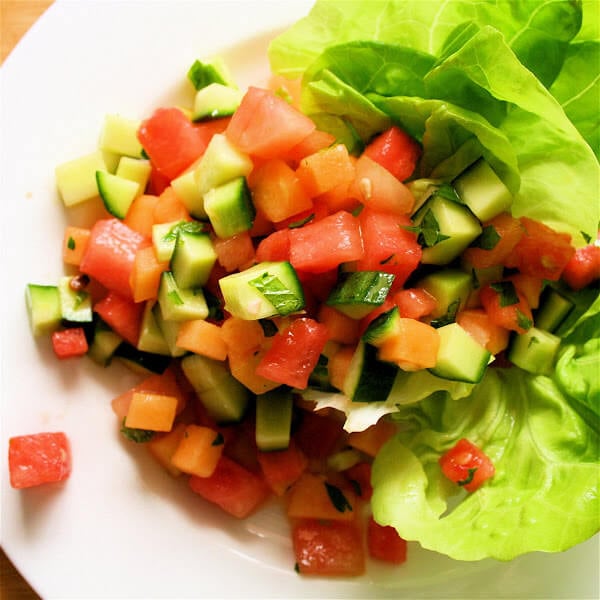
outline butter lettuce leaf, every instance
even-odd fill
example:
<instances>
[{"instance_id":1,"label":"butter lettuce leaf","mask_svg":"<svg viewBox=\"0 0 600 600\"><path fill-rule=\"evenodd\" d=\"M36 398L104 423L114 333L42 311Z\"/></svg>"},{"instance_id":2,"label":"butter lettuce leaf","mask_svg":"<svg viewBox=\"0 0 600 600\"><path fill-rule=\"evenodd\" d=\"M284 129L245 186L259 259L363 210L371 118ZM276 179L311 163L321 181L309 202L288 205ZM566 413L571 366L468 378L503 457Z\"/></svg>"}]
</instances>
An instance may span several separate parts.
<instances>
[{"instance_id":1,"label":"butter lettuce leaf","mask_svg":"<svg viewBox=\"0 0 600 600\"><path fill-rule=\"evenodd\" d=\"M461 400L441 401L439 397L432 397L417 405L402 408L398 415L403 431L384 446L374 462L372 509L377 522L395 527L401 536L409 540L418 540L422 546L461 560L476 560L489 557L505 561L530 551L561 551L587 539L598 531L600 508L598 490L600 478L598 434L565 399L559 387L548 377L533 376L518 369L499 370L491 369L469 397ZM463 497L457 496L457 486L444 477L438 463L439 457L463 437L478 445L492 460L496 469L496 475L475 492Z\"/></svg>"}]
</instances>

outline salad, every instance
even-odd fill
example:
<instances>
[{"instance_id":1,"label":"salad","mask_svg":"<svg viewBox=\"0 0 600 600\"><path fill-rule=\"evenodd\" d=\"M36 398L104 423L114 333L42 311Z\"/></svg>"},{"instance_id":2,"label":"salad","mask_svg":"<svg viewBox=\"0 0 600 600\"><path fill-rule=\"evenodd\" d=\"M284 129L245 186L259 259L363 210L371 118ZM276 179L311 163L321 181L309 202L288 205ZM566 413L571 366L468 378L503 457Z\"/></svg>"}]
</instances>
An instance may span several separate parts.
<instances>
[{"instance_id":1,"label":"salad","mask_svg":"<svg viewBox=\"0 0 600 600\"><path fill-rule=\"evenodd\" d=\"M373 521L395 540L410 540L463 561L491 557L507 560L533 550L561 551L590 537L598 530L598 484L597 271L578 268L582 256L595 256L598 216L597 122L584 93L566 96L594 81L597 73L584 82L580 63L598 40L578 4L539 5L540 20L562 26L541 36L523 25L530 18L491 4L475 16L467 3L443 3L449 14L438 14L437 4L318 2L310 15L271 43L270 58L274 73L302 81L300 96L292 82L277 80L269 93L254 87L241 93L219 63L196 63L188 77L198 90L194 108L163 107L138 124L108 117L101 142L106 153L109 139L134 140L133 150L119 145L115 167L92 161L93 195L100 193L109 214L89 228L69 228L64 239L64 258L88 277L70 275L56 286L29 286L34 330L54 333L59 357L89 353L102 362L116 356L146 370L144 381L112 402L124 434L152 448L160 463L191 475L191 489L215 501L205 486L220 463L227 444L239 462L250 455L247 419L235 427L224 425L252 413L254 438L264 461L297 451L290 416L302 411L303 423L327 418L339 439L310 465L303 463L316 438L300 447L300 474L292 481L267 481L270 492L284 494L292 484L291 517L305 527L325 518L335 522L334 535L348 535L348 510L372 483ZM488 469L470 464L451 481L439 465L467 438ZM482 211L462 247L447 243L456 237L443 223L444 210ZM467 276L466 292L439 301L440 273L451 273L454 285L459 271ZM468 204L469 180L489 188L491 178L494 195L483 207ZM493 264L475 264L497 250L515 222L521 235ZM68 196L73 170L57 173L65 203L85 201L86 192ZM449 500L486 470L487 478L446 515ZM335 513L306 513L324 488ZM541 328L542 309L564 300L564 313ZM261 504L266 488L251 478L243 499ZM419 27L411 37L409 23L443 22L446 29L431 28L425 45ZM380 23L406 31L406 42L390 44ZM447 350L445 364L425 356L442 336ZM39 292L50 295L57 311L39 318ZM344 473L360 465L373 466L371 481ZM408 169L388 178L390 153ZM192 413L181 396L194 394L204 400ZM399 340L426 340L425 348L403 348ZM211 71L226 92L199 80ZM194 202L194 183L202 182L201 205ZM185 241L204 246L202 254L185 250ZM361 564L347 561L346 575L360 572ZM176 467L171 460L177 448L183 456ZM237 499L232 514L246 516ZM197 447L210 449L198 464ZM298 568L311 572L310 556ZM545 48L542 62L531 48ZM151 422L167 413L167 425Z\"/></svg>"}]
</instances>

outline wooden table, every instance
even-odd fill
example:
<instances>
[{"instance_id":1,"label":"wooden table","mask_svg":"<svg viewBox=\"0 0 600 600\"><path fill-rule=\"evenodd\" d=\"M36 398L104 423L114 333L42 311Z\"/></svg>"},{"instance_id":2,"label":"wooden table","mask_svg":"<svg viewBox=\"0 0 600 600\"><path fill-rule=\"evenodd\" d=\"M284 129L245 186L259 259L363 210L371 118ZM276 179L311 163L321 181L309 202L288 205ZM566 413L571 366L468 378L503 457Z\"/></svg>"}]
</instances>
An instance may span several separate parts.
<instances>
[{"instance_id":1,"label":"wooden table","mask_svg":"<svg viewBox=\"0 0 600 600\"><path fill-rule=\"evenodd\" d=\"M5 59L20 39L41 14L46 10L53 0L0 0L0 64ZM7 558L4 552L0 550L0 600L40 600L38 596L16 570ZM0 455L5 461L6 453L4 448ZM0 468L6 469L6 464L1 464Z\"/></svg>"}]
</instances>

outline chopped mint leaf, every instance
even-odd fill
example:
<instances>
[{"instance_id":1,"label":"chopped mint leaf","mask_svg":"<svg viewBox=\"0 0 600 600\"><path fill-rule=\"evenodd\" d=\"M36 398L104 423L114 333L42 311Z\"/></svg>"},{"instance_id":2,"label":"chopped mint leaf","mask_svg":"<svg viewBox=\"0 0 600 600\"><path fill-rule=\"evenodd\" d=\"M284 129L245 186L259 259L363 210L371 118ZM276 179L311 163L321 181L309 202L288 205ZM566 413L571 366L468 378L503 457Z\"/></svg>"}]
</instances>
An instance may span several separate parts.
<instances>
[{"instance_id":1,"label":"chopped mint leaf","mask_svg":"<svg viewBox=\"0 0 600 600\"><path fill-rule=\"evenodd\" d=\"M149 441L153 437L155 432L150 430L141 429L128 427L125 424L126 419L124 416L121 428L120 433L124 435L127 439L136 443L145 443Z\"/></svg>"},{"instance_id":2,"label":"chopped mint leaf","mask_svg":"<svg viewBox=\"0 0 600 600\"><path fill-rule=\"evenodd\" d=\"M73 237L70 236L68 239L67 244L67 248L70 250L74 250L76 247L76 243Z\"/></svg>"},{"instance_id":3,"label":"chopped mint leaf","mask_svg":"<svg viewBox=\"0 0 600 600\"><path fill-rule=\"evenodd\" d=\"M324 482L327 492L332 503L338 512L352 511L352 507L346 497L343 493L338 487L328 483Z\"/></svg>"},{"instance_id":4,"label":"chopped mint leaf","mask_svg":"<svg viewBox=\"0 0 600 600\"><path fill-rule=\"evenodd\" d=\"M490 287L499 294L500 307L504 307L520 303L514 284L510 281L501 281L490 284Z\"/></svg>"},{"instance_id":5,"label":"chopped mint leaf","mask_svg":"<svg viewBox=\"0 0 600 600\"><path fill-rule=\"evenodd\" d=\"M311 214L304 218L293 222L288 225L288 228L292 229L301 227L313 220L315 217L315 213L311 213Z\"/></svg>"},{"instance_id":6,"label":"chopped mint leaf","mask_svg":"<svg viewBox=\"0 0 600 600\"><path fill-rule=\"evenodd\" d=\"M486 250L492 250L497 244L500 241L501 237L493 225L488 225L483 228L482 232L478 238L473 242L473 246Z\"/></svg>"},{"instance_id":7,"label":"chopped mint leaf","mask_svg":"<svg viewBox=\"0 0 600 600\"><path fill-rule=\"evenodd\" d=\"M171 241L175 240L178 236L180 232L183 233L196 234L204 232L205 228L203 224L197 221L183 221L174 225L163 237L163 241Z\"/></svg>"},{"instance_id":8,"label":"chopped mint leaf","mask_svg":"<svg viewBox=\"0 0 600 600\"><path fill-rule=\"evenodd\" d=\"M214 446L224 445L224 438L223 436L219 431L216 436L211 445Z\"/></svg>"},{"instance_id":9,"label":"chopped mint leaf","mask_svg":"<svg viewBox=\"0 0 600 600\"><path fill-rule=\"evenodd\" d=\"M434 194L443 198L460 204L464 204L459 196L453 186L447 183L443 183L434 193Z\"/></svg>"},{"instance_id":10,"label":"chopped mint leaf","mask_svg":"<svg viewBox=\"0 0 600 600\"><path fill-rule=\"evenodd\" d=\"M477 470L477 467L473 468L469 468L468 470L468 474L466 478L457 482L458 485L461 486L467 485L472 482L475 474Z\"/></svg>"},{"instance_id":11,"label":"chopped mint leaf","mask_svg":"<svg viewBox=\"0 0 600 600\"><path fill-rule=\"evenodd\" d=\"M456 299L448 306L446 314L432 320L430 324L434 327L439 328L454 322L456 319L456 315L460 306L460 299Z\"/></svg>"},{"instance_id":12,"label":"chopped mint leaf","mask_svg":"<svg viewBox=\"0 0 600 600\"><path fill-rule=\"evenodd\" d=\"M441 233L440 230L439 224L434 214L431 210L427 210L421 222L419 229L418 241L420 245L427 247L432 247L450 237Z\"/></svg>"},{"instance_id":13,"label":"chopped mint leaf","mask_svg":"<svg viewBox=\"0 0 600 600\"><path fill-rule=\"evenodd\" d=\"M525 315L519 310L517 310L517 322L519 326L523 329L527 330L531 328L533 324L532 320Z\"/></svg>"},{"instance_id":14,"label":"chopped mint leaf","mask_svg":"<svg viewBox=\"0 0 600 600\"><path fill-rule=\"evenodd\" d=\"M274 307L280 315L285 316L303 308L304 304L303 299L291 290L287 289L279 278L265 271L258 277L248 282L248 284L256 288Z\"/></svg>"}]
</instances>

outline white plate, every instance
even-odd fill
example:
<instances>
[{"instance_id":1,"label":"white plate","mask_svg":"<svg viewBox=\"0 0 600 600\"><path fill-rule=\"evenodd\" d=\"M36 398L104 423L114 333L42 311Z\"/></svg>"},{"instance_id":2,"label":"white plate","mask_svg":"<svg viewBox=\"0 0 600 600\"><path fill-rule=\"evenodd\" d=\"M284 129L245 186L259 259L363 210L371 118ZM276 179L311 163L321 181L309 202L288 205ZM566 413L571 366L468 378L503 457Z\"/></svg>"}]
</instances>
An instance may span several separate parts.
<instances>
[{"instance_id":1,"label":"white plate","mask_svg":"<svg viewBox=\"0 0 600 600\"><path fill-rule=\"evenodd\" d=\"M3 548L42 597L75 599L231 597L376 598L390 597L531 598L598 598L598 538L560 555L528 555L507 564L493 562L461 563L411 546L408 563L394 570L371 564L368 574L356 580L305 579L295 574L286 521L278 510L271 506L246 522L235 522L205 503L155 465L143 450L121 441L109 401L138 378L113 366L105 372L87 360L60 363L52 357L47 339L34 340L29 332L23 294L27 282L54 283L63 272L59 246L68 217L56 194L53 174L55 165L94 149L104 115L110 112L141 119L159 105L192 100L184 75L194 59L223 53L241 86L264 81L267 73L266 45L275 32L308 12L311 3L305 0L239 1L129 0L124 2L59 0L32 29L1 68L0 191L2 198L2 335L1 476L2 480L1 539ZM72 477L62 486L16 491L9 488L6 459L8 437L43 430L64 430L71 440L74 460Z\"/></svg>"}]
</instances>

